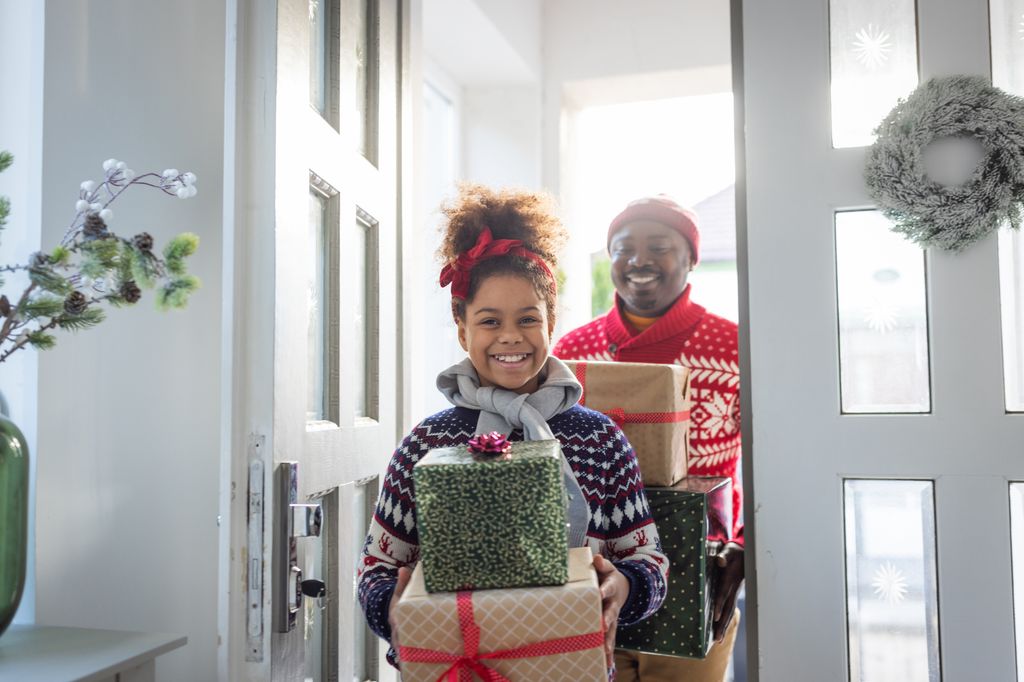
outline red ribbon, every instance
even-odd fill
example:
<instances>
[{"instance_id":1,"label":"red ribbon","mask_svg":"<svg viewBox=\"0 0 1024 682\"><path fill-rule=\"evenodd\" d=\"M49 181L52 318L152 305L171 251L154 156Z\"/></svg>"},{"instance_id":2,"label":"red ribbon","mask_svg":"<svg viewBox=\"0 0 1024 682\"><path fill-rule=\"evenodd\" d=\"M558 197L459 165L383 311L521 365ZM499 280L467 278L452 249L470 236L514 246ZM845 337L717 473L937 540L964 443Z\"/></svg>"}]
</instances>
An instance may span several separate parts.
<instances>
[{"instance_id":1,"label":"red ribbon","mask_svg":"<svg viewBox=\"0 0 1024 682\"><path fill-rule=\"evenodd\" d=\"M473 672L486 682L510 682L505 676L483 664L484 659L515 659L567 653L602 647L604 643L604 632L600 631L524 645L516 648L484 653L479 653L480 628L474 623L471 591L458 591L456 602L464 650L461 655L447 652L415 647L399 646L399 658L401 662L434 663L447 663L452 664L436 678L436 682L471 682Z\"/></svg>"},{"instance_id":2,"label":"red ribbon","mask_svg":"<svg viewBox=\"0 0 1024 682\"><path fill-rule=\"evenodd\" d=\"M689 409L672 412L640 412L626 413L621 406L602 412L620 426L627 424L649 424L685 422L690 419L691 414ZM574 372L583 390L579 402L585 406L586 362L577 362L574 367Z\"/></svg>"},{"instance_id":3,"label":"red ribbon","mask_svg":"<svg viewBox=\"0 0 1024 682\"><path fill-rule=\"evenodd\" d=\"M442 268L439 281L442 288L451 283L452 297L464 299L468 296L471 278L471 270L480 261L504 255L518 256L532 260L538 264L554 284L555 279L545 261L538 255L522 246L522 240L506 239L494 240L490 228L485 228L480 234L474 247L459 255L457 259L449 263Z\"/></svg>"}]
</instances>

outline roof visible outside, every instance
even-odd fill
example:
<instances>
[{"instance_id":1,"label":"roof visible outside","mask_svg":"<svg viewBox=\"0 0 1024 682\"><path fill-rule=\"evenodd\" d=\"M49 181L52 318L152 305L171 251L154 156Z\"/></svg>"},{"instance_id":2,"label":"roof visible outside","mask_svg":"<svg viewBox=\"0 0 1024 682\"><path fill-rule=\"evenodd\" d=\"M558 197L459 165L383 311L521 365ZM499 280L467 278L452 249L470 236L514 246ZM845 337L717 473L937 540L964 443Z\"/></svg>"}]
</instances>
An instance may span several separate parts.
<instances>
[{"instance_id":1,"label":"roof visible outside","mask_svg":"<svg viewBox=\"0 0 1024 682\"><path fill-rule=\"evenodd\" d=\"M735 205L735 185L732 184L696 204L692 209L697 214L700 233L700 260L706 263L736 260Z\"/></svg>"}]
</instances>

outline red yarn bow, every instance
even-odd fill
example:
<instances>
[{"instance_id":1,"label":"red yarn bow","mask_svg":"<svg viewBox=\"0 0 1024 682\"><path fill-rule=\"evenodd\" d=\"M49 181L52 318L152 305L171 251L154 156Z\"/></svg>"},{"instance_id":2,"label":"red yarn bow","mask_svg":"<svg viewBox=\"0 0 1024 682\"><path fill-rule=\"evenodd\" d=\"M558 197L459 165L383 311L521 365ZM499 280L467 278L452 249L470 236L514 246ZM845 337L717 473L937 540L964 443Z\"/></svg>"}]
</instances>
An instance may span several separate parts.
<instances>
[{"instance_id":1,"label":"red yarn bow","mask_svg":"<svg viewBox=\"0 0 1024 682\"><path fill-rule=\"evenodd\" d=\"M555 281L550 269L541 257L523 247L521 240L509 239L494 240L490 228L485 228L480 234L475 245L456 259L443 267L440 274L440 287L452 285L451 293L453 298L467 299L469 291L471 270L480 261L504 255L512 255L527 258L538 263L551 280Z\"/></svg>"},{"instance_id":2,"label":"red yarn bow","mask_svg":"<svg viewBox=\"0 0 1024 682\"><path fill-rule=\"evenodd\" d=\"M475 436L468 441L468 450L476 456L490 458L498 458L502 456L507 456L511 450L511 444L504 435L496 431Z\"/></svg>"}]
</instances>

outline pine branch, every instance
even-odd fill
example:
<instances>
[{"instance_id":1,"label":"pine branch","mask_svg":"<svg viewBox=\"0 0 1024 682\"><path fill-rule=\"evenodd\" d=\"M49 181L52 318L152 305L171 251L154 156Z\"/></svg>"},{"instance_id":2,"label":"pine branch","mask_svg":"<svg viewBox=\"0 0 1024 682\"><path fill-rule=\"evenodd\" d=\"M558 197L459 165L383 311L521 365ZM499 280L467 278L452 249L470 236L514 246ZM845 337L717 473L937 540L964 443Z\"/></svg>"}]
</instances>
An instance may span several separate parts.
<instances>
[{"instance_id":1,"label":"pine branch","mask_svg":"<svg viewBox=\"0 0 1024 682\"><path fill-rule=\"evenodd\" d=\"M90 307L78 315L64 314L56 318L56 322L58 327L63 330L74 331L78 331L90 328L102 322L105 318L105 313L100 307Z\"/></svg>"}]
</instances>

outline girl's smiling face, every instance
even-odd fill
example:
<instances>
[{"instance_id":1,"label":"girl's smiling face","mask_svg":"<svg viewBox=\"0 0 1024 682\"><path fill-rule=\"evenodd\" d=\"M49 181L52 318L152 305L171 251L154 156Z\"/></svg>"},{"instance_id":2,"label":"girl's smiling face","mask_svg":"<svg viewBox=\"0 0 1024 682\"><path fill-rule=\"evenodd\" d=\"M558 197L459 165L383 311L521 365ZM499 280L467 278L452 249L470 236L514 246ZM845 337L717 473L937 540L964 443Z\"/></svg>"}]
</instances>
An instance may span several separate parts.
<instances>
[{"instance_id":1,"label":"girl's smiling face","mask_svg":"<svg viewBox=\"0 0 1024 682\"><path fill-rule=\"evenodd\" d=\"M539 374L548 357L552 327L547 314L547 303L527 278L509 274L490 276L480 284L472 301L466 302L464 319L458 320L458 332L460 343L467 352L483 386L496 386L520 393L532 393L540 384Z\"/></svg>"}]
</instances>

